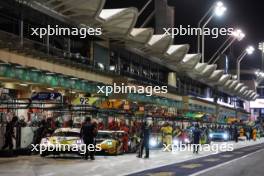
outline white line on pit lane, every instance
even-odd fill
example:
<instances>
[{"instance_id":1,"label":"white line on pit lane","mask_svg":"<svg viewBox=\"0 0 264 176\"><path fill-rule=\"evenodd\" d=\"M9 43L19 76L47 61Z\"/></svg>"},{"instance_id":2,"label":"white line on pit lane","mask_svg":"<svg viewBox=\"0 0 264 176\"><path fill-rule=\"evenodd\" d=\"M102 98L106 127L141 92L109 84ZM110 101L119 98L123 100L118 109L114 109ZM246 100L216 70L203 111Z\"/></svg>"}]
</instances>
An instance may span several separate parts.
<instances>
[{"instance_id":1,"label":"white line on pit lane","mask_svg":"<svg viewBox=\"0 0 264 176\"><path fill-rule=\"evenodd\" d=\"M264 151L264 149L260 149L262 150L258 150L252 153L250 153L241 157L225 162L212 167L210 167L201 171L195 173L188 176L197 176L204 173L220 167L231 163L241 159L245 158L261 151Z\"/></svg>"},{"instance_id":2,"label":"white line on pit lane","mask_svg":"<svg viewBox=\"0 0 264 176\"><path fill-rule=\"evenodd\" d=\"M51 173L42 174L39 176L51 176L55 174L56 173L51 172Z\"/></svg>"}]
</instances>

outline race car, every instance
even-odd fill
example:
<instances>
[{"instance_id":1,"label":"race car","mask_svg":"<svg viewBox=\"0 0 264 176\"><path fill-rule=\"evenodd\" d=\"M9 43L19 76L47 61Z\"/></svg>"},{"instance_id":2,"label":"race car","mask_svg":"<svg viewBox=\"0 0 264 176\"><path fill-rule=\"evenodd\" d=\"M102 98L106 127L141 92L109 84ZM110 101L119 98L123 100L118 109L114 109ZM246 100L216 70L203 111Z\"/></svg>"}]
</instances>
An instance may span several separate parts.
<instances>
[{"instance_id":1,"label":"race car","mask_svg":"<svg viewBox=\"0 0 264 176\"><path fill-rule=\"evenodd\" d=\"M76 153L81 155L83 150L85 150L85 146L83 142L80 137L80 128L60 128L56 130L55 130L53 134L49 137L42 138L40 144L40 155L42 156L46 156L50 154L57 155L55 154L66 153Z\"/></svg>"},{"instance_id":2,"label":"race car","mask_svg":"<svg viewBox=\"0 0 264 176\"><path fill-rule=\"evenodd\" d=\"M229 133L227 131L223 130L217 130L209 133L209 137L211 141L218 141L216 140L221 141L227 141L229 138Z\"/></svg>"},{"instance_id":3,"label":"race car","mask_svg":"<svg viewBox=\"0 0 264 176\"><path fill-rule=\"evenodd\" d=\"M116 155L123 154L124 152L123 144L122 140L122 136L123 136L125 132L123 131L113 131L103 130L99 130L96 139L96 144L100 146L101 150L102 153L112 155Z\"/></svg>"}]
</instances>

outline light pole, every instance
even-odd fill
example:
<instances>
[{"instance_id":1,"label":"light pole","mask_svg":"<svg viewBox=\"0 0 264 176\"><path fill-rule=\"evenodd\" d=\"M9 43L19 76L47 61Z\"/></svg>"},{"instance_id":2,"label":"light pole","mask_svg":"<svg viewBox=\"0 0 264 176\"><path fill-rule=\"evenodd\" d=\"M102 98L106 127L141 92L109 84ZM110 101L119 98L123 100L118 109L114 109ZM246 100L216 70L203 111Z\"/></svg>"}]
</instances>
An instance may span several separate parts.
<instances>
[{"instance_id":1,"label":"light pole","mask_svg":"<svg viewBox=\"0 0 264 176\"><path fill-rule=\"evenodd\" d=\"M225 41L218 49L213 55L208 62L209 63L211 63L212 61L213 64L217 62L219 59L220 58L216 56L219 56L224 53L225 53L225 52L236 40L239 41L244 40L242 39L246 36L245 35L242 31L243 30L237 29L225 40ZM227 45L223 50L223 48L227 43Z\"/></svg>"},{"instance_id":2,"label":"light pole","mask_svg":"<svg viewBox=\"0 0 264 176\"><path fill-rule=\"evenodd\" d=\"M202 28L201 27L202 22L205 20L208 15L214 11L216 13L213 13L213 15L215 14L219 14L219 10L216 10L217 7L222 6L223 6L223 3L221 2L215 2L205 14L200 20L198 23L198 29ZM200 34L198 35L197 46L197 52L200 53L200 42L201 44L200 38Z\"/></svg>"},{"instance_id":3,"label":"light pole","mask_svg":"<svg viewBox=\"0 0 264 176\"><path fill-rule=\"evenodd\" d=\"M240 64L243 58L245 58L246 55L251 55L254 51L255 50L253 46L250 46L246 48L237 59L237 80L240 81Z\"/></svg>"},{"instance_id":4,"label":"light pole","mask_svg":"<svg viewBox=\"0 0 264 176\"><path fill-rule=\"evenodd\" d=\"M200 20L198 23L198 29L202 28L201 27L201 24L205 19L213 10L214 9L216 4L214 3L210 8ZM200 53L200 35L202 34L198 34L197 45L197 52Z\"/></svg>"},{"instance_id":5,"label":"light pole","mask_svg":"<svg viewBox=\"0 0 264 176\"><path fill-rule=\"evenodd\" d=\"M262 43L259 43L259 45L258 49L261 50L262 54L262 67L261 67L263 71L264 69L264 42L260 42Z\"/></svg>"},{"instance_id":6,"label":"light pole","mask_svg":"<svg viewBox=\"0 0 264 176\"><path fill-rule=\"evenodd\" d=\"M197 52L202 54L202 62L204 62L204 38L205 38L204 34L204 30L205 28L211 20L215 15L218 16L222 16L226 10L226 8L222 2L217 2L213 4L213 5L206 13L199 22L198 25L199 30L201 27L202 22L203 22L210 13L212 13L209 17L205 22L202 27L201 31L202 39L202 52L199 50L201 50L200 45L200 34L198 35Z\"/></svg>"}]
</instances>

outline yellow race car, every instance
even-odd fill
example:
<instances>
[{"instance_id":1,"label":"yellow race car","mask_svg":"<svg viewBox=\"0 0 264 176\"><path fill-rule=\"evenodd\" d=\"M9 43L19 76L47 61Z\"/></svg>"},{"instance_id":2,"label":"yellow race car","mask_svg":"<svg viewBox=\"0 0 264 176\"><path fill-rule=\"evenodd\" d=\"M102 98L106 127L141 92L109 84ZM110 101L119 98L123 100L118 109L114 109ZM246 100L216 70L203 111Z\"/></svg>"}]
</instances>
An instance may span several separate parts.
<instances>
[{"instance_id":1,"label":"yellow race car","mask_svg":"<svg viewBox=\"0 0 264 176\"><path fill-rule=\"evenodd\" d=\"M39 150L41 156L46 156L50 154L56 155L62 153L76 153L82 155L85 151L85 145L80 137L80 128L60 128L56 130L55 130L53 134L49 137L42 138L40 145Z\"/></svg>"},{"instance_id":2,"label":"yellow race car","mask_svg":"<svg viewBox=\"0 0 264 176\"><path fill-rule=\"evenodd\" d=\"M96 139L96 144L100 146L101 147L101 151L99 151L105 154L114 155L116 155L123 154L124 152L123 146L122 137L124 133L123 131L115 131L99 130Z\"/></svg>"}]
</instances>

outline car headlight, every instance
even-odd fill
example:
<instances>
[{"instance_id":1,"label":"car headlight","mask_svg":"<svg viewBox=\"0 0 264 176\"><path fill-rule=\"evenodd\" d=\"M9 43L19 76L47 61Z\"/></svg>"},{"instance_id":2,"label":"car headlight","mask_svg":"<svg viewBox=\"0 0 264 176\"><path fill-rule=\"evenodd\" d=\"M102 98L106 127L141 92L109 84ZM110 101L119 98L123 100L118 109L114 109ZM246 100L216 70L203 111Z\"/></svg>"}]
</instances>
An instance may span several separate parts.
<instances>
[{"instance_id":1,"label":"car headlight","mask_svg":"<svg viewBox=\"0 0 264 176\"><path fill-rule=\"evenodd\" d=\"M228 139L228 135L229 134L225 133L224 132L223 137L225 140Z\"/></svg>"},{"instance_id":2,"label":"car headlight","mask_svg":"<svg viewBox=\"0 0 264 176\"><path fill-rule=\"evenodd\" d=\"M107 145L111 146L113 143L111 140L108 140L107 143Z\"/></svg>"},{"instance_id":3,"label":"car headlight","mask_svg":"<svg viewBox=\"0 0 264 176\"><path fill-rule=\"evenodd\" d=\"M157 141L153 138L151 138L149 142L150 146L154 147L157 146Z\"/></svg>"},{"instance_id":4,"label":"car headlight","mask_svg":"<svg viewBox=\"0 0 264 176\"><path fill-rule=\"evenodd\" d=\"M103 144L107 144L105 145L112 146L113 145L113 141L111 140L106 140L101 143Z\"/></svg>"},{"instance_id":5,"label":"car headlight","mask_svg":"<svg viewBox=\"0 0 264 176\"><path fill-rule=\"evenodd\" d=\"M209 138L213 138L213 134L209 134Z\"/></svg>"},{"instance_id":6,"label":"car headlight","mask_svg":"<svg viewBox=\"0 0 264 176\"><path fill-rule=\"evenodd\" d=\"M185 138L184 141L186 143L190 143L190 140L187 138Z\"/></svg>"},{"instance_id":7,"label":"car headlight","mask_svg":"<svg viewBox=\"0 0 264 176\"><path fill-rule=\"evenodd\" d=\"M179 140L175 139L174 141L173 139L173 145L179 145Z\"/></svg>"},{"instance_id":8,"label":"car headlight","mask_svg":"<svg viewBox=\"0 0 264 176\"><path fill-rule=\"evenodd\" d=\"M50 142L48 138L44 138L41 140L41 144L45 144L46 145L50 144Z\"/></svg>"},{"instance_id":9,"label":"car headlight","mask_svg":"<svg viewBox=\"0 0 264 176\"><path fill-rule=\"evenodd\" d=\"M76 144L79 145L83 143L81 139L77 139L79 140L76 140Z\"/></svg>"}]
</instances>

